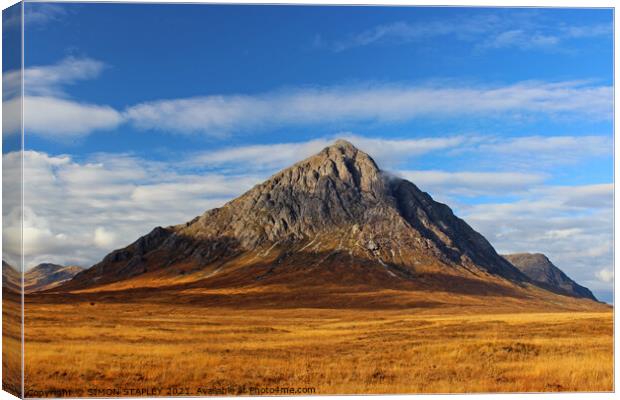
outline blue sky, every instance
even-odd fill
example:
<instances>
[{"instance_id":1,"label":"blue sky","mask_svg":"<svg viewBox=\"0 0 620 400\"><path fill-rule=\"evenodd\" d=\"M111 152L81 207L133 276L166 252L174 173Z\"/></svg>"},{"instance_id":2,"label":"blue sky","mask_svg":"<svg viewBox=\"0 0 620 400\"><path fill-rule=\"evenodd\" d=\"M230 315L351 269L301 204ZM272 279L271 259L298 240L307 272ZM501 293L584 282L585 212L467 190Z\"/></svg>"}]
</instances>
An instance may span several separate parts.
<instances>
[{"instance_id":1,"label":"blue sky","mask_svg":"<svg viewBox=\"0 0 620 400\"><path fill-rule=\"evenodd\" d=\"M237 195L279 169L316 151L336 137L346 137L375 157L383 168L411 179L486 235L500 252L542 251L568 273L610 301L612 270L613 11L592 9L261 6L26 3L25 32L26 171L34 181L30 210L32 249L28 264L46 261L90 265L112 248L125 245L154 226L180 223ZM42 199L33 192L47 186L59 194ZM65 209L57 210L53 201L64 201ZM11 88L5 72L5 92Z\"/></svg>"}]
</instances>

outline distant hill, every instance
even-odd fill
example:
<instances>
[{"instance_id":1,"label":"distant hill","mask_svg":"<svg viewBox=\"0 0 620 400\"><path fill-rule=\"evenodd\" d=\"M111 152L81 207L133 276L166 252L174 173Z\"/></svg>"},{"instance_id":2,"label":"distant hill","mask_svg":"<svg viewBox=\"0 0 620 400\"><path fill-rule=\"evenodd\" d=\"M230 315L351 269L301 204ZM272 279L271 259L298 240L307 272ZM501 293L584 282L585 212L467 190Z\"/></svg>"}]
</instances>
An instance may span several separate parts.
<instances>
[{"instance_id":1,"label":"distant hill","mask_svg":"<svg viewBox=\"0 0 620 400\"><path fill-rule=\"evenodd\" d=\"M2 263L2 288L16 293L20 293L21 281L20 275L18 271L12 266L3 260Z\"/></svg>"},{"instance_id":2,"label":"distant hill","mask_svg":"<svg viewBox=\"0 0 620 400\"><path fill-rule=\"evenodd\" d=\"M70 280L78 273L84 270L78 266L65 266L49 263L42 263L27 271L24 276L24 283L25 293L30 293L54 288Z\"/></svg>"},{"instance_id":3,"label":"distant hill","mask_svg":"<svg viewBox=\"0 0 620 400\"><path fill-rule=\"evenodd\" d=\"M590 290L578 284L570 278L561 270L552 263L544 254L536 253L519 253L504 255L505 258L526 275L535 282L553 291L575 297L580 297L597 300Z\"/></svg>"}]
</instances>

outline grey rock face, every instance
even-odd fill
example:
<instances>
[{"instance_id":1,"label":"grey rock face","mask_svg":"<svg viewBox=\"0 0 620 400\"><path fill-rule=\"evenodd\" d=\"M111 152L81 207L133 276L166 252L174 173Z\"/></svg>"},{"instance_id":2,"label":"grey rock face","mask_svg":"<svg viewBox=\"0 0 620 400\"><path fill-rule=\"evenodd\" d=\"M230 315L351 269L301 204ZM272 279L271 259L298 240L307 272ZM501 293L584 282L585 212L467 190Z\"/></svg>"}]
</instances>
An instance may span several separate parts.
<instances>
[{"instance_id":1,"label":"grey rock face","mask_svg":"<svg viewBox=\"0 0 620 400\"><path fill-rule=\"evenodd\" d=\"M547 287L548 289L575 297L582 297L597 300L590 290L578 284L570 278L550 261L544 254L536 253L518 253L514 254L503 255L505 258L526 275L535 282Z\"/></svg>"}]
</instances>

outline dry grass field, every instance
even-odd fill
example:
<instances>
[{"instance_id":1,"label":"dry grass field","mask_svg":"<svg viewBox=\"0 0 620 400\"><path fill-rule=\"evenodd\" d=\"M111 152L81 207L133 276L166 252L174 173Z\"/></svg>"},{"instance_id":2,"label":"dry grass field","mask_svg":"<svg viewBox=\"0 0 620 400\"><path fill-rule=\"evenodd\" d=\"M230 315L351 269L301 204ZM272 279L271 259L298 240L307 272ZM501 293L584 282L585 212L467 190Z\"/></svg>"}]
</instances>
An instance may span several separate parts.
<instances>
[{"instance_id":1,"label":"dry grass field","mask_svg":"<svg viewBox=\"0 0 620 400\"><path fill-rule=\"evenodd\" d=\"M2 374L3 390L7 391L13 394L18 395L21 391L21 363L22 357L21 348L21 299L19 295L11 291L3 289L2 318L2 326L3 330L2 343Z\"/></svg>"},{"instance_id":2,"label":"dry grass field","mask_svg":"<svg viewBox=\"0 0 620 400\"><path fill-rule=\"evenodd\" d=\"M162 389L148 394L167 395L170 387L179 388L175 394L199 395L237 392L242 388L314 388L314 394L368 393L525 392L552 391L613 391L613 324L611 311L538 313L485 313L476 308L363 310L299 309L244 309L137 303L103 303L84 301L71 304L32 303L26 305L25 386L27 397L51 390L77 390L82 396L129 395L111 389Z\"/></svg>"}]
</instances>

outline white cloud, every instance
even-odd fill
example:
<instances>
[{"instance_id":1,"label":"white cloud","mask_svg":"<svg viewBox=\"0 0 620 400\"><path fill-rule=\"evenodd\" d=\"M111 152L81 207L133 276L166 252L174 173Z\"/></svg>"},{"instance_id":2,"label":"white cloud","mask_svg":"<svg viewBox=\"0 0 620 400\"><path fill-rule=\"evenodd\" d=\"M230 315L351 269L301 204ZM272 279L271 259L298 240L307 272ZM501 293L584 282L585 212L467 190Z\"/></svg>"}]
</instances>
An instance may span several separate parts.
<instances>
[{"instance_id":1,"label":"white cloud","mask_svg":"<svg viewBox=\"0 0 620 400\"><path fill-rule=\"evenodd\" d=\"M578 228L568 228L566 229L559 229L549 230L544 233L544 238L555 239L564 239L569 238L582 233L582 229Z\"/></svg>"},{"instance_id":2,"label":"white cloud","mask_svg":"<svg viewBox=\"0 0 620 400\"><path fill-rule=\"evenodd\" d=\"M120 124L122 120L121 115L111 107L77 102L51 97L41 97L25 96L24 101L24 129L27 134L31 133L58 138L79 136L84 135L96 130L114 128Z\"/></svg>"},{"instance_id":3,"label":"white cloud","mask_svg":"<svg viewBox=\"0 0 620 400\"><path fill-rule=\"evenodd\" d=\"M184 175L179 177L179 180L172 182L147 184L136 187L131 194L131 200L141 204L156 208L158 205L163 206L170 204L180 198L200 198L204 197L216 199L228 198L232 194L238 194L241 189L246 189L251 187L258 182L257 176L242 176L232 179L226 176L220 175Z\"/></svg>"},{"instance_id":4,"label":"white cloud","mask_svg":"<svg viewBox=\"0 0 620 400\"><path fill-rule=\"evenodd\" d=\"M32 134L59 139L82 136L97 130L110 129L117 127L122 121L122 115L111 107L85 103L81 103L61 98L51 97L25 96L23 100L24 120L24 127L26 134ZM3 121L3 135L13 135L19 133L21 126L21 117L22 101L21 97L15 97L2 103L5 114Z\"/></svg>"},{"instance_id":5,"label":"white cloud","mask_svg":"<svg viewBox=\"0 0 620 400\"><path fill-rule=\"evenodd\" d=\"M146 102L129 108L125 111L125 118L139 128L184 133L200 133L218 136L237 130L259 129L267 127L301 124L324 124L350 122L401 122L425 117L442 118L464 116L484 115L488 118L513 114L541 114L572 116L578 115L596 119L609 119L612 113L612 88L608 86L593 86L583 82L522 82L506 86L485 87L457 86L384 86L332 87L274 92L253 96L241 95L233 96L211 96Z\"/></svg>"},{"instance_id":6,"label":"white cloud","mask_svg":"<svg viewBox=\"0 0 620 400\"><path fill-rule=\"evenodd\" d=\"M25 69L24 74L24 88L26 95L41 96L61 96L65 94L64 90L64 86L76 83L81 80L87 80L97 78L101 73L106 65L103 62L89 58L68 57L53 65L37 66L32 66Z\"/></svg>"},{"instance_id":7,"label":"white cloud","mask_svg":"<svg viewBox=\"0 0 620 400\"><path fill-rule=\"evenodd\" d=\"M14 97L10 100L4 101L2 103L2 113L3 111L2 121L3 137L11 136L20 132L22 123L22 106L21 97Z\"/></svg>"},{"instance_id":8,"label":"white cloud","mask_svg":"<svg viewBox=\"0 0 620 400\"><path fill-rule=\"evenodd\" d=\"M102 62L87 58L68 57L53 65L41 66L33 66L24 70L24 91L23 104L25 133L57 138L74 137L84 135L96 130L116 128L122 121L122 115L112 107L80 102L69 99L63 88L80 80L97 78L105 66ZM21 76L19 71L8 71L3 76L3 107L10 117L3 118L3 129L5 134L17 134L21 127L21 121L19 117L21 110Z\"/></svg>"},{"instance_id":9,"label":"white cloud","mask_svg":"<svg viewBox=\"0 0 620 400\"><path fill-rule=\"evenodd\" d=\"M613 33L613 24L598 24L596 25L568 26L562 29L565 35L569 37L578 38L585 38L610 35Z\"/></svg>"},{"instance_id":10,"label":"white cloud","mask_svg":"<svg viewBox=\"0 0 620 400\"><path fill-rule=\"evenodd\" d=\"M447 197L456 195L469 196L477 196L490 194L497 195L503 195L512 194L530 189L532 187L540 184L545 180L546 176L541 174L510 172L452 172L432 170L401 170L396 173L404 178L413 182L424 190L433 193L442 197Z\"/></svg>"},{"instance_id":11,"label":"white cloud","mask_svg":"<svg viewBox=\"0 0 620 400\"><path fill-rule=\"evenodd\" d=\"M344 132L328 138L315 139L303 142L293 142L264 145L254 145L231 147L217 150L198 153L188 159L187 164L193 166L213 166L236 170L257 169L276 170L290 165L309 156L318 152L338 139L344 139L351 142L359 148L372 150L372 156L383 167L394 165L404 159L422 155L428 153L457 147L475 139L461 136L409 139L383 139L358 136L348 132Z\"/></svg>"},{"instance_id":12,"label":"white cloud","mask_svg":"<svg viewBox=\"0 0 620 400\"><path fill-rule=\"evenodd\" d=\"M265 177L241 176L222 176L217 174L187 175L177 172L174 163L164 164L121 154L95 154L83 162L68 156L51 156L43 152L25 151L24 156L24 174L26 183L24 187L24 256L27 269L42 262L91 266L114 248L126 245L155 227L182 223L242 193ZM18 198L8 196L3 207L3 217L6 223L3 244L8 261L18 259L20 223ZM9 192L19 192L19 153L8 153L3 155L5 190Z\"/></svg>"},{"instance_id":13,"label":"white cloud","mask_svg":"<svg viewBox=\"0 0 620 400\"><path fill-rule=\"evenodd\" d=\"M352 48L365 46L380 42L391 41L405 43L432 37L448 35L457 33L458 29L455 25L448 23L435 21L426 23L412 24L401 21L379 25L371 28L367 30L351 36L346 39L333 43L332 48L334 51L339 52Z\"/></svg>"},{"instance_id":14,"label":"white cloud","mask_svg":"<svg viewBox=\"0 0 620 400\"><path fill-rule=\"evenodd\" d=\"M39 3L30 3L25 6L25 11L24 15L26 27L31 28L34 26L40 26L52 22L58 21L67 14L66 8L59 4Z\"/></svg>"},{"instance_id":15,"label":"white cloud","mask_svg":"<svg viewBox=\"0 0 620 400\"><path fill-rule=\"evenodd\" d=\"M400 123L421 118L447 118L484 116L488 118L518 118L539 116L604 120L611 118L613 92L611 86L595 85L583 81L545 82L529 81L500 86L428 85L387 85L367 84L283 90L254 95L215 95L198 97L149 101L131 106L121 112L109 106L80 102L67 96L66 87L79 81L98 77L106 65L102 62L88 58L68 57L53 65L28 67L24 72L25 97L24 102L24 125L27 133L56 138L83 136L97 130L112 129L127 121L138 128L186 134L196 133L219 137L238 132L286 126L313 125L337 125L342 128L350 124L373 123ZM13 114L19 115L19 103L20 79L19 72L10 71L3 76L5 99L3 106ZM4 132L15 133L19 131L19 118L3 121Z\"/></svg>"},{"instance_id":16,"label":"white cloud","mask_svg":"<svg viewBox=\"0 0 620 400\"><path fill-rule=\"evenodd\" d=\"M593 136L582 135L578 136L526 136L507 139L498 138L496 142L485 143L481 143L478 149L483 151L492 152L498 152L504 154L512 153L525 154L529 156L536 156L536 153L543 153L556 152L571 157L584 152L594 155L602 155L609 154L613 146L612 140L611 136Z\"/></svg>"},{"instance_id":17,"label":"white cloud","mask_svg":"<svg viewBox=\"0 0 620 400\"><path fill-rule=\"evenodd\" d=\"M66 94L64 90L64 86L73 84L81 80L85 80L97 78L106 65L100 61L89 58L67 57L54 65L30 66L24 70L24 90L26 95L39 96L47 96L64 97ZM21 89L21 70L12 70L4 73L2 78L3 84L3 97L7 98L12 97L20 93Z\"/></svg>"},{"instance_id":18,"label":"white cloud","mask_svg":"<svg viewBox=\"0 0 620 400\"><path fill-rule=\"evenodd\" d=\"M610 269L602 269L596 272L596 277L603 282L609 283L613 281L614 277L614 272Z\"/></svg>"},{"instance_id":19,"label":"white cloud","mask_svg":"<svg viewBox=\"0 0 620 400\"><path fill-rule=\"evenodd\" d=\"M481 46L488 48L500 48L513 47L525 50L535 48L546 48L555 46L560 43L561 39L559 36L551 35L547 35L537 32L530 32L519 29L515 29L502 32L482 43Z\"/></svg>"},{"instance_id":20,"label":"white cloud","mask_svg":"<svg viewBox=\"0 0 620 400\"><path fill-rule=\"evenodd\" d=\"M27 28L40 28L50 22L59 21L66 13L66 9L60 5L45 3L28 3L24 8L24 23ZM10 13L3 12L3 30L17 28L21 28L22 23L21 12L16 12L22 8L18 6L19 8L12 9Z\"/></svg>"},{"instance_id":21,"label":"white cloud","mask_svg":"<svg viewBox=\"0 0 620 400\"><path fill-rule=\"evenodd\" d=\"M107 230L103 227L97 227L94 232L94 236L93 240L94 244L98 247L109 251L116 242L117 240L116 236L114 233Z\"/></svg>"},{"instance_id":22,"label":"white cloud","mask_svg":"<svg viewBox=\"0 0 620 400\"><path fill-rule=\"evenodd\" d=\"M436 37L450 36L459 41L470 42L478 40L481 36L496 32L506 26L506 22L496 15L488 14L454 20L447 19L441 20L429 20L421 22L415 22L397 21L372 27L364 31L352 34L345 38L327 44L332 50L339 52L354 48L380 43L410 43Z\"/></svg>"},{"instance_id":23,"label":"white cloud","mask_svg":"<svg viewBox=\"0 0 620 400\"><path fill-rule=\"evenodd\" d=\"M2 80L2 87L3 99L7 99L15 96L21 94L22 78L22 70L12 70L3 73Z\"/></svg>"},{"instance_id":24,"label":"white cloud","mask_svg":"<svg viewBox=\"0 0 620 400\"><path fill-rule=\"evenodd\" d=\"M613 135L578 135L574 136L527 136L517 137L485 136L467 146L463 146L455 150L452 154L459 155L475 156L478 168L501 168L513 171L517 170L538 171L547 170L554 167L577 164L587 159L609 157L613 156ZM500 158L502 163L497 163Z\"/></svg>"},{"instance_id":25,"label":"white cloud","mask_svg":"<svg viewBox=\"0 0 620 400\"><path fill-rule=\"evenodd\" d=\"M427 39L439 37L448 37L463 43L473 43L476 49L513 48L524 50L556 48L560 45L575 39L607 36L611 38L613 22L610 20L609 24L580 25L568 26L562 24L552 25L545 21L540 21L528 14L512 14L509 18L496 14L482 14L455 19L429 20L415 22L397 21L372 27L366 30L352 34L345 38L331 42L322 37L314 41L320 46L326 46L337 53L354 48L376 44L403 44L422 41Z\"/></svg>"},{"instance_id":26,"label":"white cloud","mask_svg":"<svg viewBox=\"0 0 620 400\"><path fill-rule=\"evenodd\" d=\"M551 190L554 195L561 199L565 199L562 205L576 209L583 208L608 209L613 208L613 184L589 184L591 185L573 186L556 186L551 189L547 188L538 190L537 193L547 194Z\"/></svg>"},{"instance_id":27,"label":"white cloud","mask_svg":"<svg viewBox=\"0 0 620 400\"><path fill-rule=\"evenodd\" d=\"M486 136L473 134L439 137L422 137L413 139L364 137L348 132L342 132L332 136L300 142L290 142L261 145L236 146L209 151L199 152L187 157L183 164L194 167L216 167L228 170L240 170L255 169L272 171L289 165L317 152L337 139L348 140L361 149L369 152L383 169L402 170L402 164L419 156L433 153L438 155L475 157L477 167L487 167L492 170L505 167L508 171L488 171L482 174L467 174L431 175L434 171L403 171L403 173L416 173L418 179L438 183L438 179L449 180L454 184L467 180L471 183L489 178L493 179L493 184L502 186L521 187L527 184L541 181L551 168L568 164L575 164L596 157L611 157L613 148L611 135L593 136L536 136L510 137Z\"/></svg>"}]
</instances>

